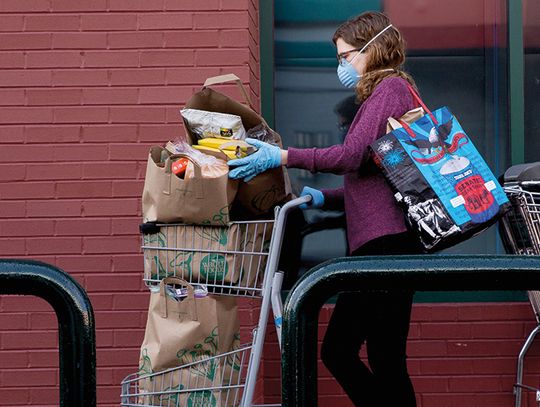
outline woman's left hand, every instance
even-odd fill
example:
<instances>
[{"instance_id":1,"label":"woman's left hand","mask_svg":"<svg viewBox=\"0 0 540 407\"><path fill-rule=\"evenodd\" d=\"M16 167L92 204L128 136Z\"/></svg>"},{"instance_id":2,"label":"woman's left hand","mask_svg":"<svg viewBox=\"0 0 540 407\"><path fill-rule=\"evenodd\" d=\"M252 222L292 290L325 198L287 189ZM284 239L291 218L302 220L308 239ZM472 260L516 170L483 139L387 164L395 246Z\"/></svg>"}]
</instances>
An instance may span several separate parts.
<instances>
[{"instance_id":1,"label":"woman's left hand","mask_svg":"<svg viewBox=\"0 0 540 407\"><path fill-rule=\"evenodd\" d=\"M227 161L230 168L229 177L234 179L243 178L246 183L259 174L269 169L276 168L282 165L281 158L281 149L277 146L266 143L256 139L247 138L245 141L258 149L256 152L246 157Z\"/></svg>"}]
</instances>

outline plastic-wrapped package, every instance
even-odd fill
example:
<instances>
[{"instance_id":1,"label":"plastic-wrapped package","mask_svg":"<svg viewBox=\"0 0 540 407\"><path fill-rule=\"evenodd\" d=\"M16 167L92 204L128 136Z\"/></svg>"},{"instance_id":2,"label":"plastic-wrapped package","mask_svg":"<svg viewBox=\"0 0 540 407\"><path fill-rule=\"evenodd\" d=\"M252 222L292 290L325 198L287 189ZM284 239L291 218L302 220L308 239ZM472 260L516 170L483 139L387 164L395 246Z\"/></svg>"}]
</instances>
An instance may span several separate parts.
<instances>
[{"instance_id":1,"label":"plastic-wrapped package","mask_svg":"<svg viewBox=\"0 0 540 407\"><path fill-rule=\"evenodd\" d=\"M252 128L247 131L247 137L255 139L272 144L277 145L279 142L279 138L277 137L275 132L263 123L262 123Z\"/></svg>"},{"instance_id":2,"label":"plastic-wrapped package","mask_svg":"<svg viewBox=\"0 0 540 407\"><path fill-rule=\"evenodd\" d=\"M197 150L184 141L180 140L175 140L177 141L167 143L166 148L169 151L173 154L184 154L197 163L201 169L202 178L217 178L228 173L229 169L225 161ZM194 177L194 164L190 161L185 172L185 178L190 178Z\"/></svg>"},{"instance_id":3,"label":"plastic-wrapped package","mask_svg":"<svg viewBox=\"0 0 540 407\"><path fill-rule=\"evenodd\" d=\"M196 109L185 108L180 111L183 118L184 118L192 133L194 133L198 139L209 138L240 139L242 140L246 138L246 132L240 116L236 115Z\"/></svg>"}]
</instances>

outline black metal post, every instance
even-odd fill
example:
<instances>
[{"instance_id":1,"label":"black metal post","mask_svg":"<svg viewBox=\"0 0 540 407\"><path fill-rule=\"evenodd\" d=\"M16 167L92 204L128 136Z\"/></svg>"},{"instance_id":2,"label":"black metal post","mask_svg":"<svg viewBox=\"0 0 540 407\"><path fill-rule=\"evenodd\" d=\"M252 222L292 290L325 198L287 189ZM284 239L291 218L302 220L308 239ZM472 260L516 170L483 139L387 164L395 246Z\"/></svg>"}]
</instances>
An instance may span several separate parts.
<instances>
[{"instance_id":1,"label":"black metal post","mask_svg":"<svg viewBox=\"0 0 540 407\"><path fill-rule=\"evenodd\" d=\"M292 289L284 305L282 339L282 377L283 407L317 407L317 323L319 310L327 299L340 292L352 291L387 290L442 291L521 290L540 289L540 257L510 256L468 256L433 255L427 256L353 257L336 259L319 265L306 274Z\"/></svg>"},{"instance_id":2,"label":"black metal post","mask_svg":"<svg viewBox=\"0 0 540 407\"><path fill-rule=\"evenodd\" d=\"M37 261L0 260L0 294L33 295L44 299L52 306L57 315L59 327L59 362L60 384L60 407L96 407L96 373L95 328L93 310L90 302L83 288L70 276L58 268Z\"/></svg>"}]
</instances>

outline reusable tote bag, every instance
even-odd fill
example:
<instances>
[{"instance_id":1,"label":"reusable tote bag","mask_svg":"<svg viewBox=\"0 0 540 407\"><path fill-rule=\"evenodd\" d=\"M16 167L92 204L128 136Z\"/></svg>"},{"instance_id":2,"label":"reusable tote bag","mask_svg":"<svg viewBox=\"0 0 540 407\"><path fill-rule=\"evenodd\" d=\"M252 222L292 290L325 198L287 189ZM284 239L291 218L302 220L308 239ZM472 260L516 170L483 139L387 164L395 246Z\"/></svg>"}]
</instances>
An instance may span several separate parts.
<instances>
[{"instance_id":1,"label":"reusable tote bag","mask_svg":"<svg viewBox=\"0 0 540 407\"><path fill-rule=\"evenodd\" d=\"M241 117L244 128L248 131L261 128L273 139L275 143L282 147L281 137L267 125L263 118L252 109L250 99L239 78L233 74L229 74L208 78L205 82L201 91L194 93L186 104L185 108L210 111L236 115ZM268 215L273 216L272 210L274 206L283 203L291 198L291 186L286 168L280 167L261 173L248 182L240 182L237 195L233 207L236 219L244 219L262 215ZM209 87L211 86L235 81L247 105L242 104L223 94ZM196 144L197 136L190 131L188 123L184 120L186 130L190 144Z\"/></svg>"},{"instance_id":2,"label":"reusable tote bag","mask_svg":"<svg viewBox=\"0 0 540 407\"><path fill-rule=\"evenodd\" d=\"M143 377L139 380L140 404L165 405L170 402L174 405L202 405L210 407L222 407L226 405L220 401L222 396L219 391L199 391L175 393L166 392L204 388L214 388L235 383L238 379L237 366L233 363L227 364L228 358L212 358L217 355L233 350L239 346L239 323L236 298L231 296L208 296L196 299L193 287L183 280L173 277L169 277L161 281L159 289L151 292L145 336L141 348L139 367L139 375ZM187 288L187 296L181 299L171 294L178 290L180 286ZM178 369L155 376L145 377L145 375L189 364L186 368ZM178 397L180 402L176 404Z\"/></svg>"},{"instance_id":3,"label":"reusable tote bag","mask_svg":"<svg viewBox=\"0 0 540 407\"><path fill-rule=\"evenodd\" d=\"M408 117L412 117L412 121L409 125L404 118L388 120L393 130L370 145L374 160L394 190L396 199L404 208L407 220L412 230L417 233L426 251L431 252L456 244L484 230L495 222L507 209L509 204L506 195L489 168L456 118L446 106L432 112L426 107L413 88L409 85L410 92L426 113L422 115L407 113Z\"/></svg>"},{"instance_id":4,"label":"reusable tote bag","mask_svg":"<svg viewBox=\"0 0 540 407\"><path fill-rule=\"evenodd\" d=\"M223 171L216 173L215 168L208 175L202 166L191 156L179 154L172 155L165 149L156 145L150 149L149 153L142 199L143 218L145 222L161 222L166 223L179 222L196 224L219 225L225 225L230 221L229 210L237 190L238 182L228 179L228 168L223 161ZM176 176L172 171L172 162L181 157L187 158L190 162L187 168L183 179Z\"/></svg>"}]
</instances>

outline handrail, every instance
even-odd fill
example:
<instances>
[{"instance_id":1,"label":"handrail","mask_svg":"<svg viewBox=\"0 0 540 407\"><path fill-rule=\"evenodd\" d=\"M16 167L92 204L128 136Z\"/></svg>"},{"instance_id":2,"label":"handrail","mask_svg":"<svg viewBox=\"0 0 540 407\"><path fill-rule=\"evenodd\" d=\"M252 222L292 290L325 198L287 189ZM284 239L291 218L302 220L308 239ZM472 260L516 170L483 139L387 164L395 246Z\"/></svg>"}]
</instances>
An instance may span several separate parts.
<instances>
[{"instance_id":1,"label":"handrail","mask_svg":"<svg viewBox=\"0 0 540 407\"><path fill-rule=\"evenodd\" d=\"M322 264L312 269L301 278L292 289L284 305L282 339L282 377L283 407L317 407L317 343L318 313L324 302L337 293L347 291L391 290L438 291L525 290L540 289L540 256L486 256L420 255L418 256L375 256L339 258Z\"/></svg>"},{"instance_id":2,"label":"handrail","mask_svg":"<svg viewBox=\"0 0 540 407\"><path fill-rule=\"evenodd\" d=\"M77 406L96 407L96 369L95 328L93 310L90 302L83 288L69 275L60 269L41 262L22 260L0 260L0 294L34 295L47 301L53 308L58 318L59 338L60 407L72 407Z\"/></svg>"}]
</instances>

